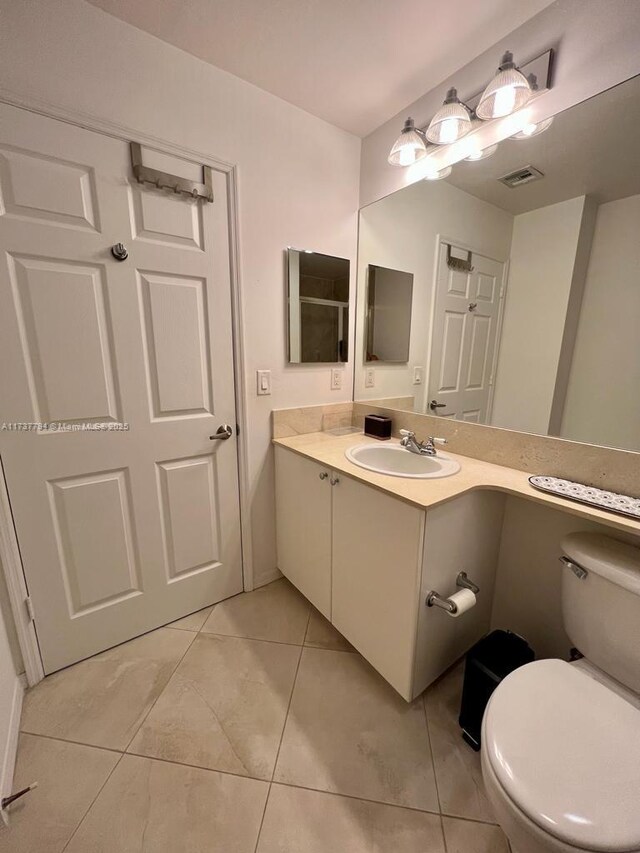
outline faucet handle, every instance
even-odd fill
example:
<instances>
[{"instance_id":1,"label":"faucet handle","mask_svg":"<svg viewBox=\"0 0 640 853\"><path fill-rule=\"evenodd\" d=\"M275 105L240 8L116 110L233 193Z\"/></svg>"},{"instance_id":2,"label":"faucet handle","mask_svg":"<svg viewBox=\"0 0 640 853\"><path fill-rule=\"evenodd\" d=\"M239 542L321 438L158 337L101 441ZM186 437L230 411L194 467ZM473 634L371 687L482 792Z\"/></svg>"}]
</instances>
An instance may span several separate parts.
<instances>
[{"instance_id":1,"label":"faucet handle","mask_svg":"<svg viewBox=\"0 0 640 853\"><path fill-rule=\"evenodd\" d=\"M429 436L428 441L435 445L444 445L448 444L448 440L444 438L440 437L430 437Z\"/></svg>"},{"instance_id":2,"label":"faucet handle","mask_svg":"<svg viewBox=\"0 0 640 853\"><path fill-rule=\"evenodd\" d=\"M405 429L400 429L399 432L401 436L408 438L415 438L415 433L409 430Z\"/></svg>"}]
</instances>

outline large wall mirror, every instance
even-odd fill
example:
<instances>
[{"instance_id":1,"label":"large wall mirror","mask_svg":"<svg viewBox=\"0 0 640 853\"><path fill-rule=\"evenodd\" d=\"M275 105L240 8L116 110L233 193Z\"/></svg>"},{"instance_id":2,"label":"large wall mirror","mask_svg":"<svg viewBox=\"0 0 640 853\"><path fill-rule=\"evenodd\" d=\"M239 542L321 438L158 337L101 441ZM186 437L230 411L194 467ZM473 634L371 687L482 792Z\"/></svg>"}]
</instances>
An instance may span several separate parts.
<instances>
[{"instance_id":1,"label":"large wall mirror","mask_svg":"<svg viewBox=\"0 0 640 853\"><path fill-rule=\"evenodd\" d=\"M551 126L537 137L503 140L495 154L483 161L457 163L447 180L418 182L360 210L360 224L354 398L450 418L632 450L640 452L640 75L556 116ZM366 360L367 268L371 265L405 270L413 275L409 355L405 364L376 364Z\"/></svg>"},{"instance_id":2,"label":"large wall mirror","mask_svg":"<svg viewBox=\"0 0 640 853\"><path fill-rule=\"evenodd\" d=\"M287 252L288 290L288 350L290 363L335 363L348 361L349 301L349 282L350 264L348 260L311 251L289 248Z\"/></svg>"}]
</instances>

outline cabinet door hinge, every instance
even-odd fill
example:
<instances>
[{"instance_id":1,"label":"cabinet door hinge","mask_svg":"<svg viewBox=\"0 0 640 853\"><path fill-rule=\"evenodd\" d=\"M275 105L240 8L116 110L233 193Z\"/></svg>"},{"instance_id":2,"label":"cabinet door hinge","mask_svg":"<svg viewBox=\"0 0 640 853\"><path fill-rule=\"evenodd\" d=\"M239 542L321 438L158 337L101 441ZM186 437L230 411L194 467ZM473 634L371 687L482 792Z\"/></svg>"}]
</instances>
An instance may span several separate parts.
<instances>
[{"instance_id":1,"label":"cabinet door hinge","mask_svg":"<svg viewBox=\"0 0 640 853\"><path fill-rule=\"evenodd\" d=\"M35 622L35 615L31 598L27 596L24 601L28 616L30 622Z\"/></svg>"}]
</instances>

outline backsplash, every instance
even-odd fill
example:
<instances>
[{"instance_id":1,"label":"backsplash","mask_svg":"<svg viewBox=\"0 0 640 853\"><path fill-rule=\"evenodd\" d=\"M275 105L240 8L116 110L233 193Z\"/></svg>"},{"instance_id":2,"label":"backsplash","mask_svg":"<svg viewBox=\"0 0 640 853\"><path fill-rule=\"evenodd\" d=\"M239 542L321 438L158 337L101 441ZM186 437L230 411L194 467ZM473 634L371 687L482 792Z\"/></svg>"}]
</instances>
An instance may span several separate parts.
<instances>
[{"instance_id":1,"label":"backsplash","mask_svg":"<svg viewBox=\"0 0 640 853\"><path fill-rule=\"evenodd\" d=\"M352 417L354 404L350 402L276 410L272 410L272 438L284 438L300 434L325 431L340 427L352 425Z\"/></svg>"},{"instance_id":2,"label":"backsplash","mask_svg":"<svg viewBox=\"0 0 640 853\"><path fill-rule=\"evenodd\" d=\"M272 433L274 438L282 438L352 425L362 428L365 414L371 413L384 414L393 418L393 435L398 436L400 429L411 429L421 439L429 435L442 436L448 440L451 452L535 474L549 475L573 480L640 498L640 453L608 448L565 440L441 418L364 403L347 402L272 411Z\"/></svg>"},{"instance_id":3,"label":"backsplash","mask_svg":"<svg viewBox=\"0 0 640 853\"><path fill-rule=\"evenodd\" d=\"M365 414L372 412L393 417L393 434L397 436L400 429L411 429L421 440L429 434L448 439L451 452L535 474L543 474L569 479L640 498L640 453L602 447L551 437L537 435L421 414L371 406L367 403L353 403L353 426L362 426Z\"/></svg>"}]
</instances>

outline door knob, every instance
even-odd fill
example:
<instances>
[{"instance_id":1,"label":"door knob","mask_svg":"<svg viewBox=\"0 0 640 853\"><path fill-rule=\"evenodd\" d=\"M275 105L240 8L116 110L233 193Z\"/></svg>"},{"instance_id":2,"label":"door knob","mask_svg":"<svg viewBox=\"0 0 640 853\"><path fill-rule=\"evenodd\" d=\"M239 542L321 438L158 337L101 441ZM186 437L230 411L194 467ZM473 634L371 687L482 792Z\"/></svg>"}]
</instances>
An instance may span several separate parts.
<instances>
[{"instance_id":1,"label":"door knob","mask_svg":"<svg viewBox=\"0 0 640 853\"><path fill-rule=\"evenodd\" d=\"M320 474L319 472L319 477L322 481L323 480L327 479L329 475L328 474L327 472L321 472Z\"/></svg>"},{"instance_id":2,"label":"door knob","mask_svg":"<svg viewBox=\"0 0 640 853\"><path fill-rule=\"evenodd\" d=\"M446 406L446 404L438 402L438 401L434 399L430 402L429 407L433 412L439 408L447 407Z\"/></svg>"},{"instance_id":3,"label":"door knob","mask_svg":"<svg viewBox=\"0 0 640 853\"><path fill-rule=\"evenodd\" d=\"M233 431L232 427L227 424L223 424L217 429L216 434L209 436L210 440L225 440L229 439L233 435Z\"/></svg>"},{"instance_id":4,"label":"door knob","mask_svg":"<svg viewBox=\"0 0 640 853\"><path fill-rule=\"evenodd\" d=\"M111 248L111 252L114 258L119 261L125 261L128 257L128 251L123 243L119 242Z\"/></svg>"}]
</instances>

